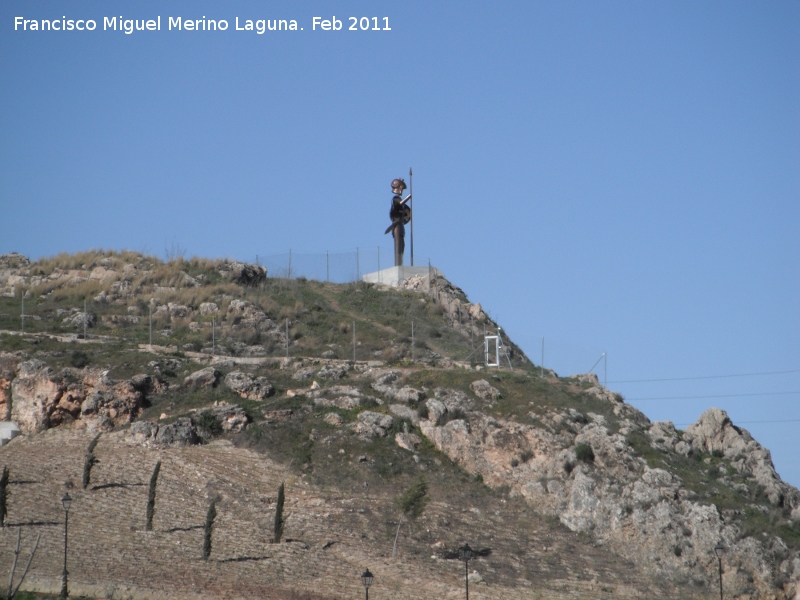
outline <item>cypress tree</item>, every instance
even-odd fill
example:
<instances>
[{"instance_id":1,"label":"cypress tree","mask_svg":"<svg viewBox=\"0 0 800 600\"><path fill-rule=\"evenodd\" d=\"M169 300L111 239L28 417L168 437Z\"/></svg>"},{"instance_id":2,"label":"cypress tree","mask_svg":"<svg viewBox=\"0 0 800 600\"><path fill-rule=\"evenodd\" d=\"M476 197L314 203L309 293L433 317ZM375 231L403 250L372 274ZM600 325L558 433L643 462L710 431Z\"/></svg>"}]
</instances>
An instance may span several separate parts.
<instances>
[{"instance_id":1,"label":"cypress tree","mask_svg":"<svg viewBox=\"0 0 800 600\"><path fill-rule=\"evenodd\" d=\"M150 480L146 514L146 524L145 531L151 531L152 529L156 492L156 487L161 465L161 461L158 461L155 467Z\"/></svg>"},{"instance_id":2,"label":"cypress tree","mask_svg":"<svg viewBox=\"0 0 800 600\"><path fill-rule=\"evenodd\" d=\"M285 484L281 483L279 487L274 524L274 530L273 543L279 543L283 534L283 532L285 521L283 517L283 511L285 499Z\"/></svg>"},{"instance_id":3,"label":"cypress tree","mask_svg":"<svg viewBox=\"0 0 800 600\"><path fill-rule=\"evenodd\" d=\"M91 473L92 467L99 462L94 454L94 450L102 434L100 433L95 436L89 444L85 458L82 482L83 489L86 489L90 483Z\"/></svg>"},{"instance_id":4,"label":"cypress tree","mask_svg":"<svg viewBox=\"0 0 800 600\"><path fill-rule=\"evenodd\" d=\"M0 480L0 526L5 527L5 521L7 514L7 492L9 477L9 471L7 466L4 466Z\"/></svg>"},{"instance_id":5,"label":"cypress tree","mask_svg":"<svg viewBox=\"0 0 800 600\"><path fill-rule=\"evenodd\" d=\"M202 557L205 561L209 558L212 546L212 534L214 522L217 514L215 506L217 501L215 498L211 503L208 510L204 527L204 531L203 552Z\"/></svg>"}]
</instances>

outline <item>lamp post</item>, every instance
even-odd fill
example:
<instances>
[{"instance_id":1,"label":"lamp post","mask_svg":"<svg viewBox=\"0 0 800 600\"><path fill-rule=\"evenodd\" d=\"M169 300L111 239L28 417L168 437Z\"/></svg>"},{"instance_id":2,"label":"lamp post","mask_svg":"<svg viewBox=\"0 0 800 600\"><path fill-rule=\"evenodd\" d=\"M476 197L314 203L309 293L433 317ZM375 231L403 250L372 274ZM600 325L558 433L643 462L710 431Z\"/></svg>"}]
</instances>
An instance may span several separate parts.
<instances>
[{"instance_id":1,"label":"lamp post","mask_svg":"<svg viewBox=\"0 0 800 600\"><path fill-rule=\"evenodd\" d=\"M721 559L726 549L722 544L721 540L714 548L714 552L718 559L719 567L719 576L720 596L720 600L723 600L722 567Z\"/></svg>"},{"instance_id":2,"label":"lamp post","mask_svg":"<svg viewBox=\"0 0 800 600\"><path fill-rule=\"evenodd\" d=\"M370 599L369 598L369 594L368 590L372 583L374 578L373 574L367 568L361 576L362 581L365 588L366 600Z\"/></svg>"},{"instance_id":3,"label":"lamp post","mask_svg":"<svg viewBox=\"0 0 800 600\"><path fill-rule=\"evenodd\" d=\"M67 559L68 529L68 513L72 500L68 493L65 493L61 501L65 512L64 544L64 558L62 576L62 586L60 596L61 599L68 599L68 582Z\"/></svg>"},{"instance_id":4,"label":"lamp post","mask_svg":"<svg viewBox=\"0 0 800 600\"><path fill-rule=\"evenodd\" d=\"M468 571L468 566L469 560L474 556L474 552L467 543L458 549L460 559L465 561L465 584L466 600L469 600Z\"/></svg>"}]
</instances>

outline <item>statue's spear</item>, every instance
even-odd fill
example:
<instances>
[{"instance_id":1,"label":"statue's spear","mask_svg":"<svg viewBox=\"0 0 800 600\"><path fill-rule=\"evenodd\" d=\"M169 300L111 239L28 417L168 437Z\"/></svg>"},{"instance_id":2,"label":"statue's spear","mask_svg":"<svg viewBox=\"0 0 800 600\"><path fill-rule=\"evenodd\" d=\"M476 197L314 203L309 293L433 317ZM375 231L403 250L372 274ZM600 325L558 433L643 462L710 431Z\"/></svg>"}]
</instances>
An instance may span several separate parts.
<instances>
[{"instance_id":1,"label":"statue's spear","mask_svg":"<svg viewBox=\"0 0 800 600\"><path fill-rule=\"evenodd\" d=\"M413 221L413 209L412 202L409 202L409 206L412 210L412 217L410 225L410 252L411 266L414 266L414 254ZM409 199L411 199L413 195L413 172L411 166L409 169Z\"/></svg>"}]
</instances>

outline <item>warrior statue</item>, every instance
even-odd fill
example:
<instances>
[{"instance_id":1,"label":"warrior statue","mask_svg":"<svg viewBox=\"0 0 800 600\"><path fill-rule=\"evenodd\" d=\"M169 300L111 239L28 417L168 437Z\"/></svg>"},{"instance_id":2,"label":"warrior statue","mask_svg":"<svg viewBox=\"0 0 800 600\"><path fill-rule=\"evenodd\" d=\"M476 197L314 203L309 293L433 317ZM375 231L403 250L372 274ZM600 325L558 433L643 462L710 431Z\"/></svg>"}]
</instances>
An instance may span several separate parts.
<instances>
[{"instance_id":1,"label":"warrior statue","mask_svg":"<svg viewBox=\"0 0 800 600\"><path fill-rule=\"evenodd\" d=\"M391 184L393 193L394 194L390 211L390 218L392 223L384 233L392 232L394 239L395 261L395 266L403 266L403 261L405 246L405 226L411 219L411 208L406 204L411 197L410 193L405 199L401 197L403 191L407 187L404 179L394 179Z\"/></svg>"}]
</instances>

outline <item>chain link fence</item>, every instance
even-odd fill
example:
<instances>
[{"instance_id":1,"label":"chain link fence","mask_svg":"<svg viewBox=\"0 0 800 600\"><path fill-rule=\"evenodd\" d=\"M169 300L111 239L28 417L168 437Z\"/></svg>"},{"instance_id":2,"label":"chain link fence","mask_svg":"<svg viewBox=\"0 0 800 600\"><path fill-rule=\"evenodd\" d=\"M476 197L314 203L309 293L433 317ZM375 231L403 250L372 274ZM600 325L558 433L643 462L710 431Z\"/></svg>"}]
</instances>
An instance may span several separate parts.
<instances>
[{"instance_id":1,"label":"chain link fence","mask_svg":"<svg viewBox=\"0 0 800 600\"><path fill-rule=\"evenodd\" d=\"M348 283L361 280L363 274L379 271L394 265L393 252L387 249L376 246L367 248L360 248L347 252L304 253L291 250L277 254L257 254L255 258L257 264L266 267L269 277L293 279L300 278L337 283Z\"/></svg>"}]
</instances>

